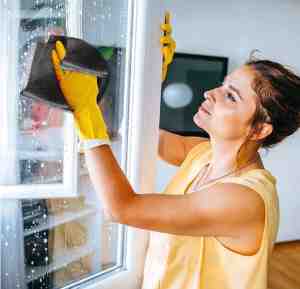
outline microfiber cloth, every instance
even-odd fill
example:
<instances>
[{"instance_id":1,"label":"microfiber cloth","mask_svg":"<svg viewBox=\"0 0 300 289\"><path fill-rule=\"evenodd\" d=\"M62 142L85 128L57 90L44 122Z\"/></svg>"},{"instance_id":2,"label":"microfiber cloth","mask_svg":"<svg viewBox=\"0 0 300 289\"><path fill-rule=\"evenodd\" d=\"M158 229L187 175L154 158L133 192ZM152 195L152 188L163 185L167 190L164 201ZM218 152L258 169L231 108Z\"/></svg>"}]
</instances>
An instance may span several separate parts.
<instances>
[{"instance_id":1,"label":"microfiber cloth","mask_svg":"<svg viewBox=\"0 0 300 289\"><path fill-rule=\"evenodd\" d=\"M66 102L59 86L58 80L56 78L51 58L51 53L55 46L56 41L60 40L65 46L67 53L61 64L62 68L66 70L71 70L95 75L97 77L99 89L99 94L96 100L99 102L104 93L109 81L109 68L106 60L104 59L96 48L83 40L65 36L57 36L51 35L46 43L43 39L38 40L31 67L29 79L25 88L21 92L22 95L34 99L42 100L54 106L67 110L71 110Z\"/></svg>"}]
</instances>

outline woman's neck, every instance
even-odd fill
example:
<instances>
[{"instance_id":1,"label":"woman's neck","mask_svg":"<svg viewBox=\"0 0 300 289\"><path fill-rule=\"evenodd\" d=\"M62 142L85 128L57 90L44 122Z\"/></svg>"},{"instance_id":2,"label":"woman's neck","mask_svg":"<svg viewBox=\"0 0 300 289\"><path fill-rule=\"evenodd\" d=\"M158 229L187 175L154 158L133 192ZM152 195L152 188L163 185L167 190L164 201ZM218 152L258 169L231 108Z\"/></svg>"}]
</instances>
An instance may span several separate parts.
<instances>
[{"instance_id":1,"label":"woman's neck","mask_svg":"<svg viewBox=\"0 0 300 289\"><path fill-rule=\"evenodd\" d=\"M212 158L210 162L210 169L209 178L216 178L236 169L241 168L246 165L249 169L250 166L254 166L258 167L263 165L262 164L258 151L259 146L257 144L249 143L245 146L244 144L242 147L242 142L228 142L230 141L222 142L216 142L211 139L212 151Z\"/></svg>"}]
</instances>

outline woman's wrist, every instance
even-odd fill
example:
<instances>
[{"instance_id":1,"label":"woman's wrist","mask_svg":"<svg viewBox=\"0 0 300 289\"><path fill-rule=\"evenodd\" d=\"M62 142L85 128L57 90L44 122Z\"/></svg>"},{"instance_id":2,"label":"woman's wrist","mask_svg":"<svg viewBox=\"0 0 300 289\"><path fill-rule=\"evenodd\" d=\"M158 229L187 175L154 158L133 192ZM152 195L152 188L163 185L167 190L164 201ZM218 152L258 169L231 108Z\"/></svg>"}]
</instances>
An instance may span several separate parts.
<instances>
[{"instance_id":1,"label":"woman's wrist","mask_svg":"<svg viewBox=\"0 0 300 289\"><path fill-rule=\"evenodd\" d=\"M105 145L111 145L111 143L109 139L90 139L88 140L84 140L80 141L80 151L85 151L94 148L98 146Z\"/></svg>"}]
</instances>

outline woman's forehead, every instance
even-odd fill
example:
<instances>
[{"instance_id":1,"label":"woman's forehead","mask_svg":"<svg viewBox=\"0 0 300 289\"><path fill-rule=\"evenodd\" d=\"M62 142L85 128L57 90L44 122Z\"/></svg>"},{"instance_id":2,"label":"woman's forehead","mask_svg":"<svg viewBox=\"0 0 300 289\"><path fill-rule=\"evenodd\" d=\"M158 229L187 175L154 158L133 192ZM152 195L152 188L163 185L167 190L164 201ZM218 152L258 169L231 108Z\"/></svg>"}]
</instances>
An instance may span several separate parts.
<instances>
[{"instance_id":1,"label":"woman's forehead","mask_svg":"<svg viewBox=\"0 0 300 289\"><path fill-rule=\"evenodd\" d=\"M230 81L232 81L239 85L243 85L244 87L248 87L250 90L253 81L255 77L255 73L252 68L245 66L243 66L239 68L230 73L226 78L227 79Z\"/></svg>"},{"instance_id":2,"label":"woman's forehead","mask_svg":"<svg viewBox=\"0 0 300 289\"><path fill-rule=\"evenodd\" d=\"M235 70L228 75L226 76L225 81L229 83L237 88L240 92L244 100L248 102L249 100L250 102L256 100L256 94L252 87L256 74L255 73L252 68L245 66L243 66Z\"/></svg>"}]
</instances>

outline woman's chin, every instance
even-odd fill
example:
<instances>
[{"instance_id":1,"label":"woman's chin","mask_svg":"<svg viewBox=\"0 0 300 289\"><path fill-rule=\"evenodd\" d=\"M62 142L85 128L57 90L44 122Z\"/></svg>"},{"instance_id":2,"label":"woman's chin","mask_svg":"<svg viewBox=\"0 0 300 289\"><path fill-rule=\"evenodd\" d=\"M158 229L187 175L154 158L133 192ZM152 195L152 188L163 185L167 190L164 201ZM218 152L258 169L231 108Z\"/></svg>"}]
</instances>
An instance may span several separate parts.
<instances>
[{"instance_id":1,"label":"woman's chin","mask_svg":"<svg viewBox=\"0 0 300 289\"><path fill-rule=\"evenodd\" d=\"M196 126L200 128L205 131L207 131L207 126L205 125L205 121L203 121L203 119L199 113L196 113L193 118L193 120Z\"/></svg>"}]
</instances>

